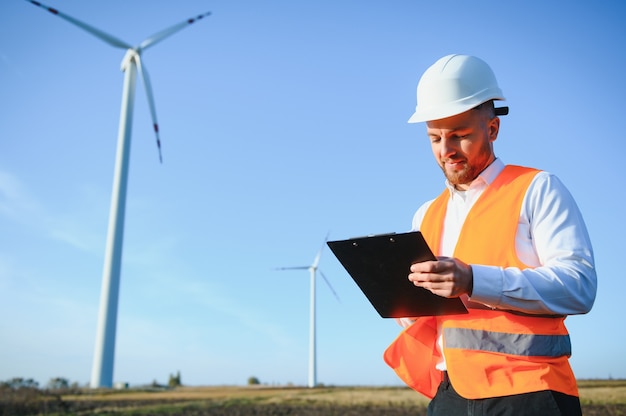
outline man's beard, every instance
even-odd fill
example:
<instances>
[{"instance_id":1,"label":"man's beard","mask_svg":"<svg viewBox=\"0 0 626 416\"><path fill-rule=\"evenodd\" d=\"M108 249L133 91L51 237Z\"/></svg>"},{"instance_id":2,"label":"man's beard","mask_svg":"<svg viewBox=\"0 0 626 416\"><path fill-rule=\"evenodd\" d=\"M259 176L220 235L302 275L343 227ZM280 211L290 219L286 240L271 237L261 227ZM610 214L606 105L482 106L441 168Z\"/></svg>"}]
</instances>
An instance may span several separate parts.
<instances>
[{"instance_id":1,"label":"man's beard","mask_svg":"<svg viewBox=\"0 0 626 416\"><path fill-rule=\"evenodd\" d=\"M479 155L475 158L473 163L469 163L468 160L462 160L463 168L460 170L457 169L453 170L446 170L445 160L440 160L440 166L446 178L451 185L461 185L470 184L475 179L476 179L483 170L488 167L491 162L495 157L492 153L491 148L487 143L482 149Z\"/></svg>"},{"instance_id":2,"label":"man's beard","mask_svg":"<svg viewBox=\"0 0 626 416\"><path fill-rule=\"evenodd\" d=\"M464 162L464 167L460 170L456 170L452 171L446 170L445 164L442 160L442 164L440 166L446 178L451 185L456 185L469 184L479 175L483 168L479 169Z\"/></svg>"}]
</instances>

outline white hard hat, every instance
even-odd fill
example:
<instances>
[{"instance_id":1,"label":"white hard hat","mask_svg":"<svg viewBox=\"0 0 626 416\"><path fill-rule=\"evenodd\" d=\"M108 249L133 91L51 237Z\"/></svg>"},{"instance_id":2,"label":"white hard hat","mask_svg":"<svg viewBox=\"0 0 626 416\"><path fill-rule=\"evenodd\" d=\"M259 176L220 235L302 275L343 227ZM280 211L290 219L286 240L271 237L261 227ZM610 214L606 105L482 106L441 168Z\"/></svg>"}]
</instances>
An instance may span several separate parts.
<instances>
[{"instance_id":1,"label":"white hard hat","mask_svg":"<svg viewBox=\"0 0 626 416\"><path fill-rule=\"evenodd\" d=\"M486 62L476 57L465 55L449 55L440 59L425 71L420 80L417 87L417 106L415 112L407 122L412 123L441 119L463 113L489 100L505 100L502 92L497 83L494 73ZM496 108L496 115L504 115L508 113L508 107Z\"/></svg>"}]
</instances>

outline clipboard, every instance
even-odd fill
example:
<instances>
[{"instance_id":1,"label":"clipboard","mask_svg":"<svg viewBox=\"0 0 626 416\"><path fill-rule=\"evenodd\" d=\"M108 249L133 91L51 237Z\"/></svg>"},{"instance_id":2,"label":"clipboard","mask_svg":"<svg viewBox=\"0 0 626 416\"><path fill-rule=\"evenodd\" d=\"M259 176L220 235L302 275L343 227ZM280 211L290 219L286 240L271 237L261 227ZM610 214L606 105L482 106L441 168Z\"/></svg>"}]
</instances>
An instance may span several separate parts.
<instances>
[{"instance_id":1,"label":"clipboard","mask_svg":"<svg viewBox=\"0 0 626 416\"><path fill-rule=\"evenodd\" d=\"M460 298L445 298L436 295L426 289L418 287L408 280L410 265L416 262L436 259L420 232L384 234L326 242L328 246L382 318L393 318L427 316L468 313Z\"/></svg>"}]
</instances>

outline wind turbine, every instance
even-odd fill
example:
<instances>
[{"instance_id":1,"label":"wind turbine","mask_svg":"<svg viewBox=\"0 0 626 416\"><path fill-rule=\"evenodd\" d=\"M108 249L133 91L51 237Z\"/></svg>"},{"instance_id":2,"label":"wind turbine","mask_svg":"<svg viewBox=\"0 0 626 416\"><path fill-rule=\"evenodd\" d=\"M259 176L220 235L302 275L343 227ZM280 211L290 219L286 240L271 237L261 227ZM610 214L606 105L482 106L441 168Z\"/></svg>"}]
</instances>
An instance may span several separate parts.
<instances>
[{"instance_id":1,"label":"wind turbine","mask_svg":"<svg viewBox=\"0 0 626 416\"><path fill-rule=\"evenodd\" d=\"M307 266L283 267L278 268L275 270L309 270L310 274L310 310L309 363L308 386L310 389L317 385L316 348L316 274L318 271L338 301L340 301L339 297L322 271L318 269L320 258L325 244L329 237L327 236L324 243L318 252L312 264Z\"/></svg>"},{"instance_id":2,"label":"wind turbine","mask_svg":"<svg viewBox=\"0 0 626 416\"><path fill-rule=\"evenodd\" d=\"M150 47L200 19L211 14L208 12L186 20L154 34L135 47L109 34L34 0L25 0L42 8L90 33L111 46L127 50L121 64L121 70L125 73L118 136L117 150L105 257L99 315L91 382L91 388L112 387L116 326L122 251L129 158L136 75L138 71L143 81L149 105L160 161L162 162L160 138L152 90L147 71L141 60L141 53Z\"/></svg>"}]
</instances>

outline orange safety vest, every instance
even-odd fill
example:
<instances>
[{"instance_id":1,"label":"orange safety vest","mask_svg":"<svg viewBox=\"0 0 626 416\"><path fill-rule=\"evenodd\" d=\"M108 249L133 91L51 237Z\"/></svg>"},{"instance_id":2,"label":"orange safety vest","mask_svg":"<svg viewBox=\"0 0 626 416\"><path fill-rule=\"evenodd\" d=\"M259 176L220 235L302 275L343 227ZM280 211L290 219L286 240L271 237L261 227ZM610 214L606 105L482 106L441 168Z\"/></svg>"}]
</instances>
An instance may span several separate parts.
<instances>
[{"instance_id":1,"label":"orange safety vest","mask_svg":"<svg viewBox=\"0 0 626 416\"><path fill-rule=\"evenodd\" d=\"M400 334L384 353L384 359L407 385L430 398L434 397L443 374L434 367L441 357L436 345L438 326L443 332L443 351L450 380L456 391L463 397L470 399L488 398L546 390L558 391L569 395L578 396L576 381L568 361L571 351L569 335L564 324L564 316L542 316L492 309L480 304L468 302L468 314L449 315L436 317L420 317ZM534 169L508 165L486 189L469 212L455 248L454 256L468 264L492 265L506 267L529 268L516 256L515 239L522 202L529 186L538 171ZM430 206L422 222L421 231L435 254L439 255L443 225L450 191L445 190Z\"/></svg>"}]
</instances>

